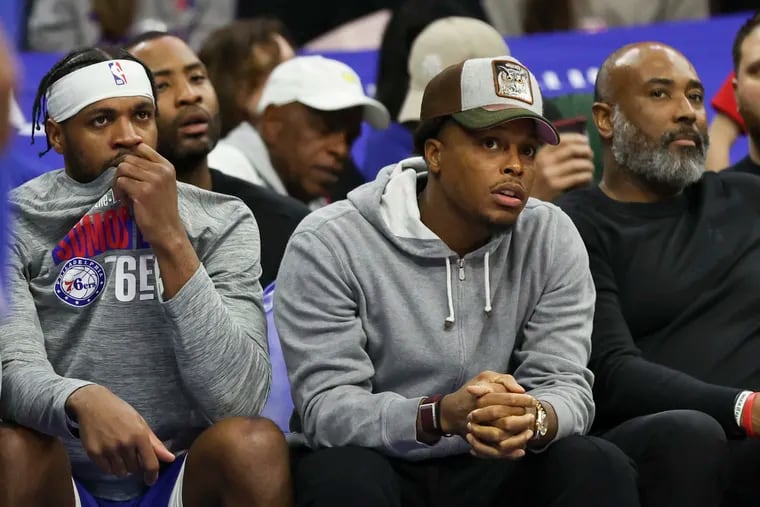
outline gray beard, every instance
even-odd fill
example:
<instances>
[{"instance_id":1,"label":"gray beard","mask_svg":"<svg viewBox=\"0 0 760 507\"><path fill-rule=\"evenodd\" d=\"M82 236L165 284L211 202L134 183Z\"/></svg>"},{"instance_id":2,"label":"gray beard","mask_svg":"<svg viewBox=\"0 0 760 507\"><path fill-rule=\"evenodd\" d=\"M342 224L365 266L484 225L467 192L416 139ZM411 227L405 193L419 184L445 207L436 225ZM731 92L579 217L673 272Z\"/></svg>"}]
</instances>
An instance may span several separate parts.
<instances>
[{"instance_id":1,"label":"gray beard","mask_svg":"<svg viewBox=\"0 0 760 507\"><path fill-rule=\"evenodd\" d=\"M612 120L614 131L611 148L613 156L618 165L644 181L667 189L679 191L700 179L703 174L706 154L709 143L708 136L700 134L702 141L697 147L681 147L678 152L672 152L668 147L670 141L668 132L659 141L653 140L627 119L616 105L613 110Z\"/></svg>"}]
</instances>

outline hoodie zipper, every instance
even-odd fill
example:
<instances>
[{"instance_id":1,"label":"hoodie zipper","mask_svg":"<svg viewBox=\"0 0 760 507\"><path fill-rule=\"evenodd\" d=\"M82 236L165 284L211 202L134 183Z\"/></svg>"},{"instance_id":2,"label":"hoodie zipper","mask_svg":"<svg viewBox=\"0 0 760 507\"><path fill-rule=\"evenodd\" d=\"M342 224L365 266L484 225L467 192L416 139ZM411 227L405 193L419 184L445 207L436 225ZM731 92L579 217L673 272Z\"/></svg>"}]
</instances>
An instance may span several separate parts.
<instances>
[{"instance_id":1,"label":"hoodie zipper","mask_svg":"<svg viewBox=\"0 0 760 507\"><path fill-rule=\"evenodd\" d=\"M458 261L458 265L459 273L458 277L459 281L464 281L465 279L464 263L464 259L460 258Z\"/></svg>"}]
</instances>

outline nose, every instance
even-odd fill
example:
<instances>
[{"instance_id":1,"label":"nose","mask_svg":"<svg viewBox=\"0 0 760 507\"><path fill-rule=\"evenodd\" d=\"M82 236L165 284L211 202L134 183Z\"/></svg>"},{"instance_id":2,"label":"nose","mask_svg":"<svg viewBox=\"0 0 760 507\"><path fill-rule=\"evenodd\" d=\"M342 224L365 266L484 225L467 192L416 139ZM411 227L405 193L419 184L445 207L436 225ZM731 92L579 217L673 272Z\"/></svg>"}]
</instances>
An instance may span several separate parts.
<instances>
[{"instance_id":1,"label":"nose","mask_svg":"<svg viewBox=\"0 0 760 507\"><path fill-rule=\"evenodd\" d=\"M681 100L679 100L677 105L675 121L678 123L685 123L692 124L696 122L697 116L697 112L694 106L687 96L683 96Z\"/></svg>"},{"instance_id":2,"label":"nose","mask_svg":"<svg viewBox=\"0 0 760 507\"><path fill-rule=\"evenodd\" d=\"M134 127L132 122L129 118L123 117L115 124L115 134L112 143L112 148L114 149L125 148L130 149L142 143L143 139Z\"/></svg>"},{"instance_id":3,"label":"nose","mask_svg":"<svg viewBox=\"0 0 760 507\"><path fill-rule=\"evenodd\" d=\"M199 103L202 99L201 95L197 87L187 80L184 80L178 87L176 98L176 102L177 106L192 105Z\"/></svg>"},{"instance_id":4,"label":"nose","mask_svg":"<svg viewBox=\"0 0 760 507\"><path fill-rule=\"evenodd\" d=\"M524 171L523 161L520 156L518 145L512 144L504 152L507 158L503 166L503 173L508 175L517 176L521 176Z\"/></svg>"},{"instance_id":5,"label":"nose","mask_svg":"<svg viewBox=\"0 0 760 507\"><path fill-rule=\"evenodd\" d=\"M327 149L332 156L341 161L348 158L351 144L348 139L348 135L344 132L336 132L329 135L327 146Z\"/></svg>"}]
</instances>

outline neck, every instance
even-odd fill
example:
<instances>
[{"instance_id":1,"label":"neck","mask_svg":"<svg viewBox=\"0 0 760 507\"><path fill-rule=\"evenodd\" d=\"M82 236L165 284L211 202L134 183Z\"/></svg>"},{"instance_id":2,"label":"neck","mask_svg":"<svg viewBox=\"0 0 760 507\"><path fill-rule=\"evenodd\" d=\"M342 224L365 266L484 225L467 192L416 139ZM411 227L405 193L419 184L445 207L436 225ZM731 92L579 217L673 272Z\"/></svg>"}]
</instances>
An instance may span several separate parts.
<instances>
[{"instance_id":1,"label":"neck","mask_svg":"<svg viewBox=\"0 0 760 507\"><path fill-rule=\"evenodd\" d=\"M461 257L487 243L491 235L491 231L485 226L467 219L459 209L450 203L448 199L441 190L437 189L434 181L429 179L427 185L419 197L419 204L421 221L443 241L447 246Z\"/></svg>"},{"instance_id":2,"label":"neck","mask_svg":"<svg viewBox=\"0 0 760 507\"><path fill-rule=\"evenodd\" d=\"M654 185L650 182L643 180L631 171L617 164L610 153L605 158L604 170L600 188L611 199L623 202L638 203L651 203L667 200L681 193L682 189L675 190L670 187Z\"/></svg>"},{"instance_id":3,"label":"neck","mask_svg":"<svg viewBox=\"0 0 760 507\"><path fill-rule=\"evenodd\" d=\"M212 190L212 184L211 175L208 164L207 158L205 156L191 165L187 162L175 164L175 168L180 167L182 168L175 171L178 180L206 190ZM184 163L184 166L179 165Z\"/></svg>"}]
</instances>

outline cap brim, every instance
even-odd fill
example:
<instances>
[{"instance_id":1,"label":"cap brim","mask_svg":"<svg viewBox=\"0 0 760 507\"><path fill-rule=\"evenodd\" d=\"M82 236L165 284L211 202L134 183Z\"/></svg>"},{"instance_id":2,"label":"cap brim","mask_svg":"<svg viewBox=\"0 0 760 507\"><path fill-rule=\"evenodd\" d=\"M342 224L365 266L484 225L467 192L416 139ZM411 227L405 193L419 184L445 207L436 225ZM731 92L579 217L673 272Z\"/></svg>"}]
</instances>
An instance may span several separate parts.
<instances>
[{"instance_id":1,"label":"cap brim","mask_svg":"<svg viewBox=\"0 0 760 507\"><path fill-rule=\"evenodd\" d=\"M471 130L479 130L488 128L512 121L522 119L529 119L533 120L536 126L539 139L546 144L555 145L559 144L560 140L559 134L550 121L539 115L527 109L519 108L510 108L492 111L481 108L477 108L452 114L453 119L465 128Z\"/></svg>"},{"instance_id":2,"label":"cap brim","mask_svg":"<svg viewBox=\"0 0 760 507\"><path fill-rule=\"evenodd\" d=\"M424 91L413 88L410 88L400 109L398 115L398 122L402 123L410 121L419 121L420 117L421 107Z\"/></svg>"},{"instance_id":3,"label":"cap brim","mask_svg":"<svg viewBox=\"0 0 760 507\"><path fill-rule=\"evenodd\" d=\"M333 111L355 107L362 106L364 110L362 119L375 128L381 130L387 128L390 122L390 117L389 113L383 104L376 100L369 97L321 96L313 97L300 97L297 101L307 106L323 111Z\"/></svg>"}]
</instances>

